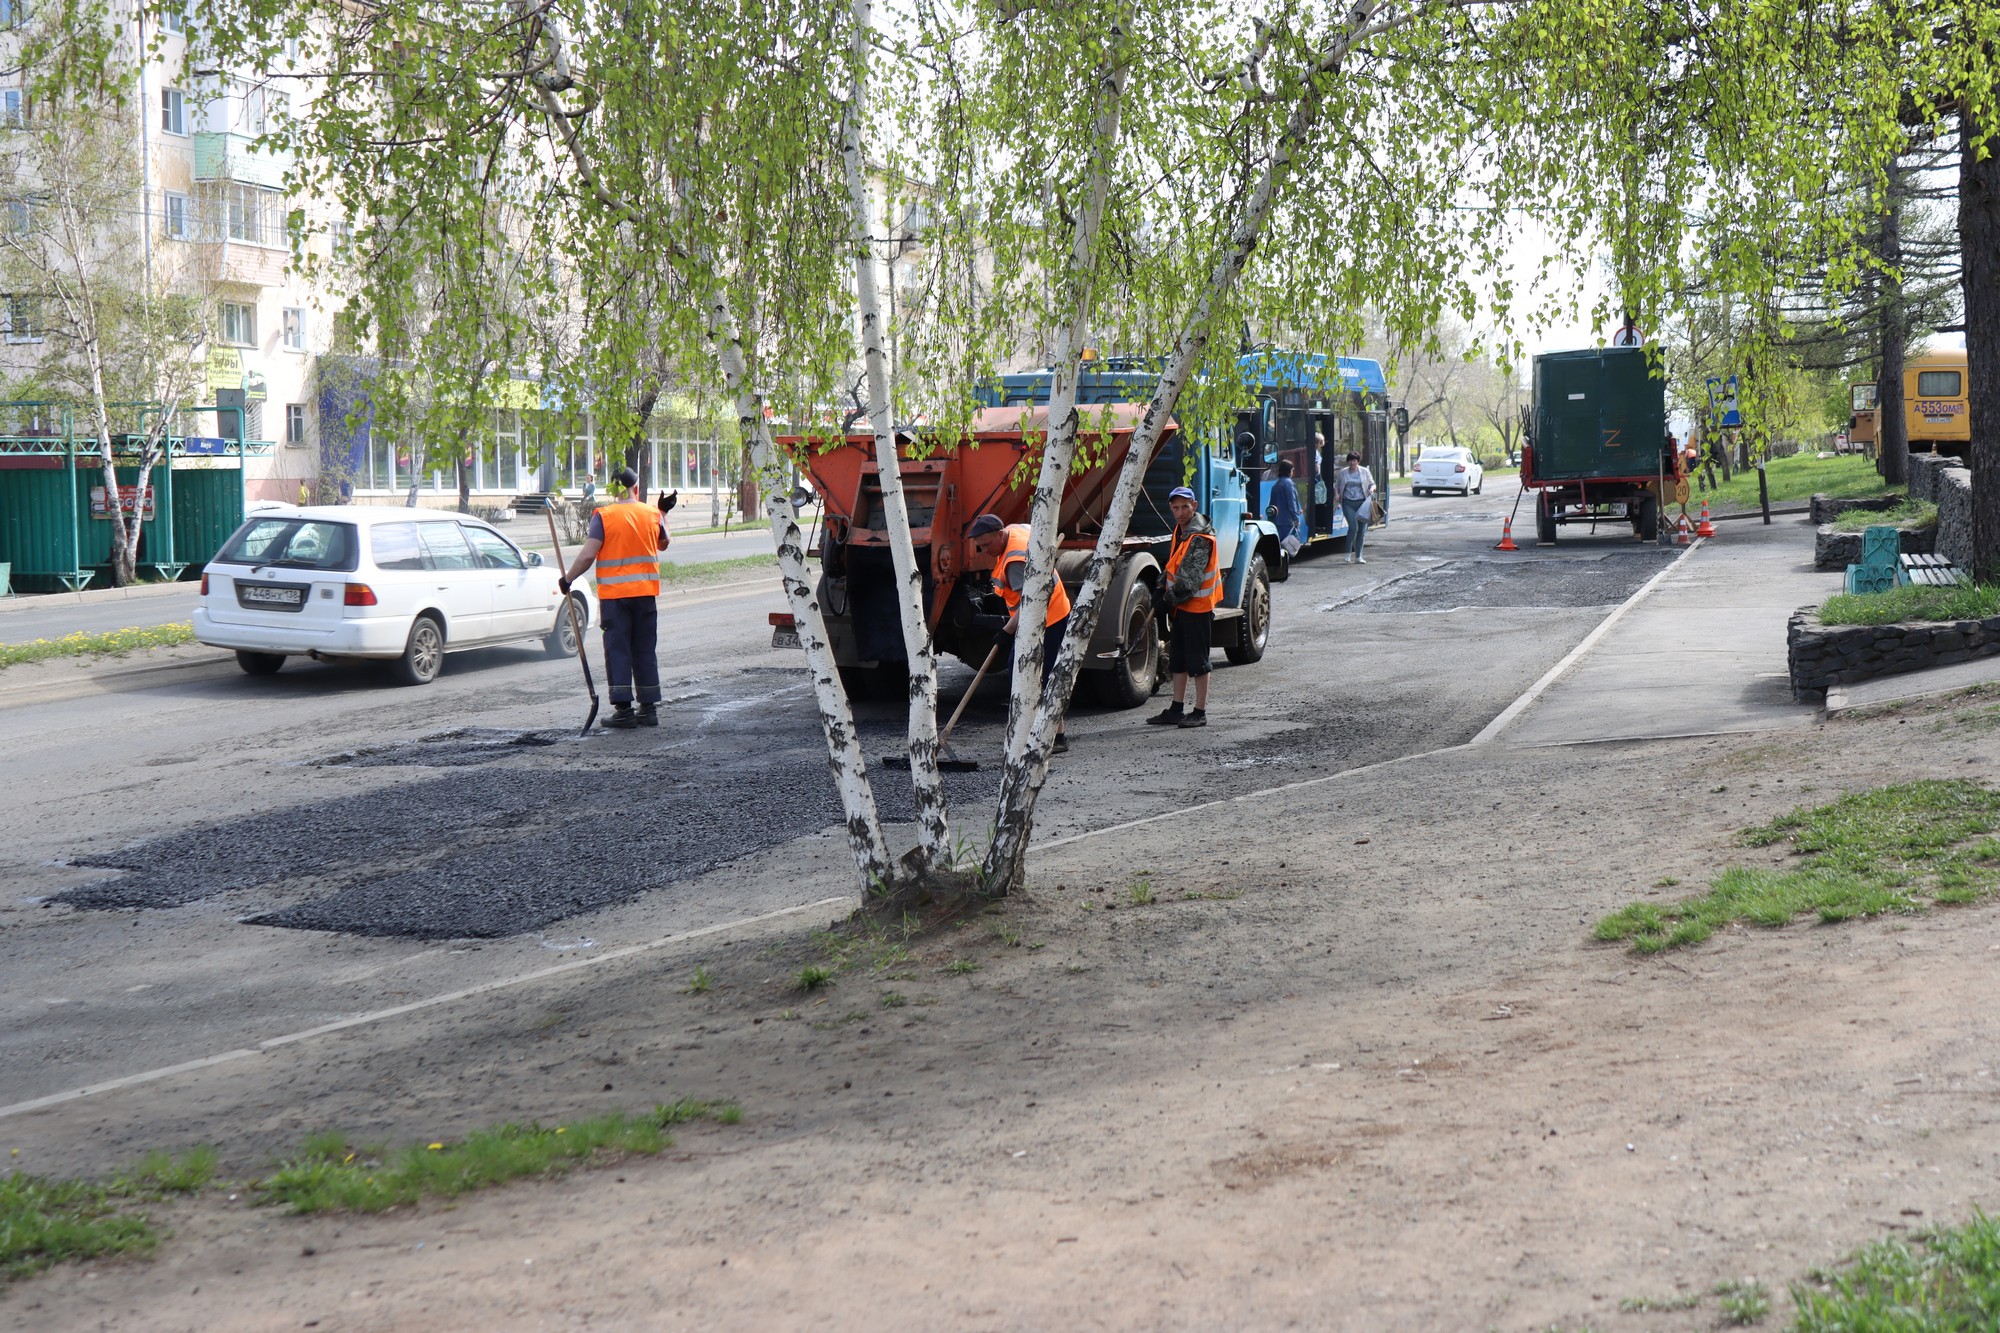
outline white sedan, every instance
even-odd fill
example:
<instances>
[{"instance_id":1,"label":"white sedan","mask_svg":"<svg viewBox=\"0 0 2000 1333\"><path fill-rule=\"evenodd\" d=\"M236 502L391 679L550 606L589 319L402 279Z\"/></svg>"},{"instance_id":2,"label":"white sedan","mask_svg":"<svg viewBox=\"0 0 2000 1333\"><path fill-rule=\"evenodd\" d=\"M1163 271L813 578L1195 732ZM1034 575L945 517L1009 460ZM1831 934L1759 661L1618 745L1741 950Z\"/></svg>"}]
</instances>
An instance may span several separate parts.
<instances>
[{"instance_id":1,"label":"white sedan","mask_svg":"<svg viewBox=\"0 0 2000 1333\"><path fill-rule=\"evenodd\" d=\"M424 685L438 676L446 653L527 639L540 640L551 656L573 656L578 640L558 586L558 573L480 520L449 512L323 505L252 514L204 569L193 619L195 637L204 644L235 650L240 666L251 675L272 675L288 656L390 660L403 683ZM593 593L580 581L571 592L582 624L589 624L595 610Z\"/></svg>"},{"instance_id":2,"label":"white sedan","mask_svg":"<svg viewBox=\"0 0 2000 1333\"><path fill-rule=\"evenodd\" d=\"M1457 491L1462 495L1480 494L1483 487L1483 468L1469 449L1451 446L1429 446L1422 451L1412 472L1412 494L1425 495L1441 490Z\"/></svg>"}]
</instances>

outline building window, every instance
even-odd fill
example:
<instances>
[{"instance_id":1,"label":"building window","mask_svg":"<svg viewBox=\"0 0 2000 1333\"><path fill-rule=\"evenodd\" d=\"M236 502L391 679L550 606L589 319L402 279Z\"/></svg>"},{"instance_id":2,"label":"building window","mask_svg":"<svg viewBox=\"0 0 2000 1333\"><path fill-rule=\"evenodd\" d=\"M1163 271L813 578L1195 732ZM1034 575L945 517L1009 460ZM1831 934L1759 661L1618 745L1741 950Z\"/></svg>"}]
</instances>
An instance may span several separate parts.
<instances>
[{"instance_id":1,"label":"building window","mask_svg":"<svg viewBox=\"0 0 2000 1333\"><path fill-rule=\"evenodd\" d=\"M228 182L219 186L206 196L208 201L204 206L204 219L219 232L218 238L264 246L282 245L284 240L285 211L282 192L237 182Z\"/></svg>"},{"instance_id":2,"label":"building window","mask_svg":"<svg viewBox=\"0 0 2000 1333\"><path fill-rule=\"evenodd\" d=\"M176 88L162 88L161 93L161 118L160 127L164 133L176 135L186 134L185 99L183 91Z\"/></svg>"},{"instance_id":3,"label":"building window","mask_svg":"<svg viewBox=\"0 0 2000 1333\"><path fill-rule=\"evenodd\" d=\"M180 8L176 7L163 11L160 16L163 30L170 33L179 34L184 34L186 30L186 15Z\"/></svg>"},{"instance_id":4,"label":"building window","mask_svg":"<svg viewBox=\"0 0 2000 1333\"><path fill-rule=\"evenodd\" d=\"M6 88L0 90L0 126L19 127L27 124L29 109L28 98L25 88Z\"/></svg>"},{"instance_id":5,"label":"building window","mask_svg":"<svg viewBox=\"0 0 2000 1333\"><path fill-rule=\"evenodd\" d=\"M25 236L31 233L33 225L33 210L30 202L23 198L12 198L5 201L5 229L8 234L14 236Z\"/></svg>"},{"instance_id":6,"label":"building window","mask_svg":"<svg viewBox=\"0 0 2000 1333\"><path fill-rule=\"evenodd\" d=\"M37 298L31 294L16 293L5 295L6 327L5 340L10 343L37 343L43 341L43 331L40 324Z\"/></svg>"},{"instance_id":7,"label":"building window","mask_svg":"<svg viewBox=\"0 0 2000 1333\"><path fill-rule=\"evenodd\" d=\"M285 349L302 352L306 350L306 313L303 308L284 308L282 315L282 344Z\"/></svg>"},{"instance_id":8,"label":"building window","mask_svg":"<svg viewBox=\"0 0 2000 1333\"><path fill-rule=\"evenodd\" d=\"M169 238L183 240L190 239L192 233L190 199L187 195L169 191L164 193L162 210L164 233Z\"/></svg>"},{"instance_id":9,"label":"building window","mask_svg":"<svg viewBox=\"0 0 2000 1333\"><path fill-rule=\"evenodd\" d=\"M287 445L300 446L306 444L306 408L304 404L293 403L286 406L285 441Z\"/></svg>"},{"instance_id":10,"label":"building window","mask_svg":"<svg viewBox=\"0 0 2000 1333\"><path fill-rule=\"evenodd\" d=\"M239 346L256 346L256 314L254 305L230 302L223 302L221 306L222 320L222 339L224 343Z\"/></svg>"},{"instance_id":11,"label":"building window","mask_svg":"<svg viewBox=\"0 0 2000 1333\"><path fill-rule=\"evenodd\" d=\"M0 0L0 28L16 28L25 23L29 16L29 7L28 0Z\"/></svg>"}]
</instances>

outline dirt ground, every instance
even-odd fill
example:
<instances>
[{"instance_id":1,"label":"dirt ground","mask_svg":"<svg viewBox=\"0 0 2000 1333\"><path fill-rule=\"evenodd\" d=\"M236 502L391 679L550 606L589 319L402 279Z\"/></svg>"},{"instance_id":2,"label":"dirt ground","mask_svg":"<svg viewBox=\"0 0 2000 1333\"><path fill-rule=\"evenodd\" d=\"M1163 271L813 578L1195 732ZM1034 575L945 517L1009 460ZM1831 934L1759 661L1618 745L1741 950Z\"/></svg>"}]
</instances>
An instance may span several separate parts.
<instances>
[{"instance_id":1,"label":"dirt ground","mask_svg":"<svg viewBox=\"0 0 2000 1333\"><path fill-rule=\"evenodd\" d=\"M1773 1290L1772 1327L1790 1314L1785 1286L1867 1242L2000 1200L2000 1020L1989 1003L2000 952L2000 908L1990 904L1845 925L1735 930L1699 947L1645 960L1589 939L1591 921L1635 897L1684 895L1725 865L1782 859L1734 845L1733 830L1851 789L1940 774L2000 780L1990 702L1945 703L1770 735L1547 749L1457 748L1235 801L1189 816L1073 841L1039 855L1029 896L915 943L914 961L803 995L789 979L822 951L792 917L6 1122L0 1139L27 1169L63 1172L123 1164L147 1148L217 1143L232 1175L249 1178L314 1127L405 1144L512 1117L550 1122L682 1095L739 1102L742 1124L687 1126L670 1153L373 1218L289 1219L238 1194L155 1210L172 1234L154 1259L56 1269L0 1299L0 1325L26 1329L952 1328L1699 1329L1718 1324L1717 1281L1754 1275ZM1624 1313L1620 1301L1701 1295L1693 1310ZM705 995L683 989L698 962L718 977Z\"/></svg>"}]
</instances>

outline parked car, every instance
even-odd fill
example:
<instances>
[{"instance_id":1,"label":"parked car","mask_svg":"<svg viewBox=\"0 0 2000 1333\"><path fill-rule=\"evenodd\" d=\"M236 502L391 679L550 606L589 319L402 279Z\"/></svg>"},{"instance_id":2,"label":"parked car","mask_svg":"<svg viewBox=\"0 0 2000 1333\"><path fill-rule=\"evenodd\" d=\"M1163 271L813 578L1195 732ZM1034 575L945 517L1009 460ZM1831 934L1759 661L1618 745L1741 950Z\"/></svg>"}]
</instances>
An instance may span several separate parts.
<instances>
[{"instance_id":1,"label":"parked car","mask_svg":"<svg viewBox=\"0 0 2000 1333\"><path fill-rule=\"evenodd\" d=\"M1479 494L1483 487L1483 468L1470 449L1451 446L1428 446L1422 450L1412 472L1412 491L1414 495L1427 495L1439 490L1454 490L1464 495Z\"/></svg>"},{"instance_id":2,"label":"parked car","mask_svg":"<svg viewBox=\"0 0 2000 1333\"><path fill-rule=\"evenodd\" d=\"M274 674L288 657L388 659L404 684L423 684L435 679L448 652L528 639L540 640L550 656L573 656L578 637L564 608L556 569L520 549L483 521L456 513L329 506L251 514L205 568L192 622L201 643L234 650L244 671L256 676ZM584 626L595 614L594 595L579 581L572 593Z\"/></svg>"}]
</instances>

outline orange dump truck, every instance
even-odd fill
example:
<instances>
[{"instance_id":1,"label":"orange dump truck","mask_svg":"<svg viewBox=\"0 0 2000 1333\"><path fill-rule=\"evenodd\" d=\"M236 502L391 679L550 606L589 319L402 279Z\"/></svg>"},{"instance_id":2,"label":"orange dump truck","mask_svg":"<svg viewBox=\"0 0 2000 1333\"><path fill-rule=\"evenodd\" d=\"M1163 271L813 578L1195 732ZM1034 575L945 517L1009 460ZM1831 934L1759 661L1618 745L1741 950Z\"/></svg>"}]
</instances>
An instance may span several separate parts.
<instances>
[{"instance_id":1,"label":"orange dump truck","mask_svg":"<svg viewBox=\"0 0 2000 1333\"><path fill-rule=\"evenodd\" d=\"M1216 643L1236 662L1260 659L1268 638L1272 570L1282 568L1275 526L1245 514L1245 478L1225 448L1193 446L1170 426L1152 460L1090 646L1080 683L1111 707L1136 707L1150 697L1162 677L1161 641L1153 610L1153 590L1161 578L1171 524L1165 497L1174 486L1191 484L1216 527L1225 603L1217 608ZM990 511L1009 524L1029 522L1046 409L1028 404L982 409L960 439L905 440L900 471L919 566L924 572L925 613L938 649L975 664L986 657L1006 619L985 567L963 534L973 517ZM822 504L820 602L831 648L852 694L901 699L906 693L907 661L872 434L849 434L835 443L793 437L782 441L805 470ZM1079 588L1143 408L1127 403L1085 404L1077 454L1088 465L1071 471L1061 507L1058 573L1072 593Z\"/></svg>"}]
</instances>

